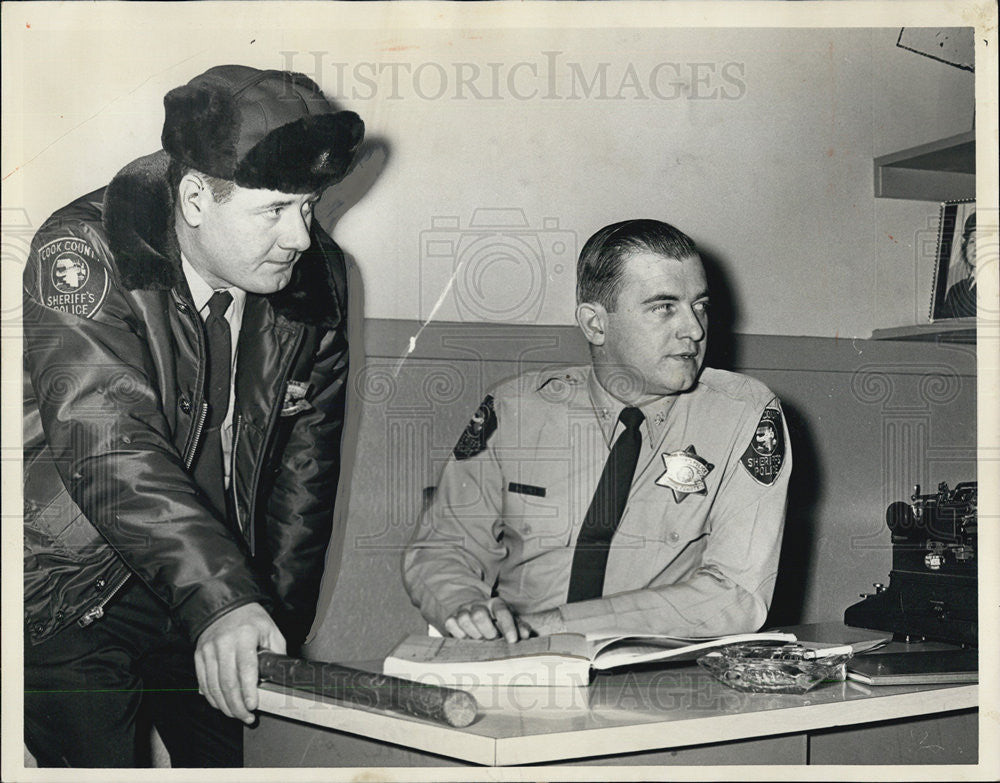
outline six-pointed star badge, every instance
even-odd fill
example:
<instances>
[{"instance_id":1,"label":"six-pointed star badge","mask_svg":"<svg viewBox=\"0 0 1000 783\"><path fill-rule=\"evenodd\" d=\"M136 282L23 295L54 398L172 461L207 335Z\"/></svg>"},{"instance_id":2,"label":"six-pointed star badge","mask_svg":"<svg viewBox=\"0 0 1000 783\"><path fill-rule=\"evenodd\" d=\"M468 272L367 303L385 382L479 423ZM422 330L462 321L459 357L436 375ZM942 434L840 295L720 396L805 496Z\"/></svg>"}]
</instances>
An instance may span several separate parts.
<instances>
[{"instance_id":1,"label":"six-pointed star badge","mask_svg":"<svg viewBox=\"0 0 1000 783\"><path fill-rule=\"evenodd\" d=\"M657 478L655 483L672 490L677 503L681 502L688 494L697 493L705 494L706 490L704 479L714 466L698 456L693 445L689 445L685 450L661 454L665 469L663 474Z\"/></svg>"}]
</instances>

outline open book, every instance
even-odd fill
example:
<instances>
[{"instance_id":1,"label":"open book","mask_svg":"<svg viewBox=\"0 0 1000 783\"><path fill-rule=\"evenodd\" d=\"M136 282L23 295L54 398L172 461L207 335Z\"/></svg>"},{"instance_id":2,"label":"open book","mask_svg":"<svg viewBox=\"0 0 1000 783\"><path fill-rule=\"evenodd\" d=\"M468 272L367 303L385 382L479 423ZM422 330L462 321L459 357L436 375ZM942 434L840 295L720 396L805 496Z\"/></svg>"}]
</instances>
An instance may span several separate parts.
<instances>
[{"instance_id":1,"label":"open book","mask_svg":"<svg viewBox=\"0 0 1000 783\"><path fill-rule=\"evenodd\" d=\"M747 642L796 642L795 634L781 632L743 634L714 638L680 638L654 634L622 636L564 633L531 638L513 643L501 639L484 641L415 635L407 636L384 661L384 674L436 684L467 688L482 686L579 686L588 684L591 669L602 670L655 661L693 660L704 651L729 644Z\"/></svg>"}]
</instances>

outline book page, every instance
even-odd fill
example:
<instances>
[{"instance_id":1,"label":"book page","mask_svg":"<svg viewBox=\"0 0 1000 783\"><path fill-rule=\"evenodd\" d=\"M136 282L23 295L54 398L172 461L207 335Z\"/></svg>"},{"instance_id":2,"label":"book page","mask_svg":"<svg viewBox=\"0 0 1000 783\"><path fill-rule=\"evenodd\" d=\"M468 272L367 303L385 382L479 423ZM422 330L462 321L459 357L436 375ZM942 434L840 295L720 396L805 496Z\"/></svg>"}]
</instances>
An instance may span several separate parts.
<instances>
[{"instance_id":1,"label":"book page","mask_svg":"<svg viewBox=\"0 0 1000 783\"><path fill-rule=\"evenodd\" d=\"M602 631L584 634L593 651L602 650L618 642L636 642L655 646L661 648L673 648L710 641L714 641L717 637L683 637L660 634L636 633L623 633L609 634Z\"/></svg>"},{"instance_id":2,"label":"book page","mask_svg":"<svg viewBox=\"0 0 1000 783\"><path fill-rule=\"evenodd\" d=\"M596 658L597 654L612 647L619 650L625 645L638 645L651 652L657 650L674 649L688 646L719 642L726 639L731 639L735 642L742 641L760 641L775 640L796 641L795 635L784 631L767 631L761 632L722 636L680 637L661 634L627 634L609 635L601 633L585 635L592 651L591 658Z\"/></svg>"},{"instance_id":3,"label":"book page","mask_svg":"<svg viewBox=\"0 0 1000 783\"><path fill-rule=\"evenodd\" d=\"M850 646L854 656L882 646L892 640L893 633L884 631L850 627L838 622L824 622L820 623L805 624L796 626L796 631L800 641L804 644L819 649L825 646ZM780 627L771 630L781 631Z\"/></svg>"},{"instance_id":4,"label":"book page","mask_svg":"<svg viewBox=\"0 0 1000 783\"><path fill-rule=\"evenodd\" d=\"M729 644L773 641L777 643L796 642L795 634L766 632L733 635L711 639L683 640L652 636L644 637L633 637L608 641L594 657L594 669L603 670L631 664L670 659L674 660L690 658L705 650Z\"/></svg>"},{"instance_id":5,"label":"book page","mask_svg":"<svg viewBox=\"0 0 1000 783\"><path fill-rule=\"evenodd\" d=\"M391 657L402 660L440 664L496 661L535 656L550 655L589 659L587 642L580 634L557 634L551 636L535 637L512 643L502 640L481 640L429 637L417 635L410 636L392 652Z\"/></svg>"}]
</instances>

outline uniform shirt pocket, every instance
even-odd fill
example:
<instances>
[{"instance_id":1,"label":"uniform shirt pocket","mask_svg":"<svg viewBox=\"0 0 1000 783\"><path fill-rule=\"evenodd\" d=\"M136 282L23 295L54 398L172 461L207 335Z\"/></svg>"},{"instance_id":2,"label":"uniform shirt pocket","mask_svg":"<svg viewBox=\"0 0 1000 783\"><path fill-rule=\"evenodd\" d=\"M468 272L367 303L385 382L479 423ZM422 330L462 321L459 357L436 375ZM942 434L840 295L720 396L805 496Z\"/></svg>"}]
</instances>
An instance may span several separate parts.
<instances>
[{"instance_id":1,"label":"uniform shirt pocket","mask_svg":"<svg viewBox=\"0 0 1000 783\"><path fill-rule=\"evenodd\" d=\"M661 492L651 497L631 498L616 537L615 546L641 545L648 540L665 545L668 549L679 550L708 534L707 516L710 505L707 497L695 494L687 495L678 503L669 489L657 487Z\"/></svg>"},{"instance_id":2,"label":"uniform shirt pocket","mask_svg":"<svg viewBox=\"0 0 1000 783\"><path fill-rule=\"evenodd\" d=\"M566 547L573 532L572 521L566 512L566 507L553 497L548 487L536 483L508 482L503 492L503 512L505 539L512 554L519 550L525 558L533 557L548 549Z\"/></svg>"}]
</instances>

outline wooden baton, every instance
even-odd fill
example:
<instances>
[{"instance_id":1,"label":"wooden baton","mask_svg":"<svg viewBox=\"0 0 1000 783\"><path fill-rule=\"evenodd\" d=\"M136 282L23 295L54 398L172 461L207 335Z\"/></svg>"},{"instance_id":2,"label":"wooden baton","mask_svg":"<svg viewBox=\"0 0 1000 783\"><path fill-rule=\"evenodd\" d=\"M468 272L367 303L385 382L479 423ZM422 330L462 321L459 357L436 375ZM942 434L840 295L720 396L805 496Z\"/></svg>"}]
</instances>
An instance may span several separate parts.
<instances>
[{"instance_id":1,"label":"wooden baton","mask_svg":"<svg viewBox=\"0 0 1000 783\"><path fill-rule=\"evenodd\" d=\"M465 691L412 681L332 663L303 660L265 651L258 652L259 676L261 680L363 706L394 711L416 717L434 720L458 728L470 725L476 718L478 707L475 697Z\"/></svg>"}]
</instances>

